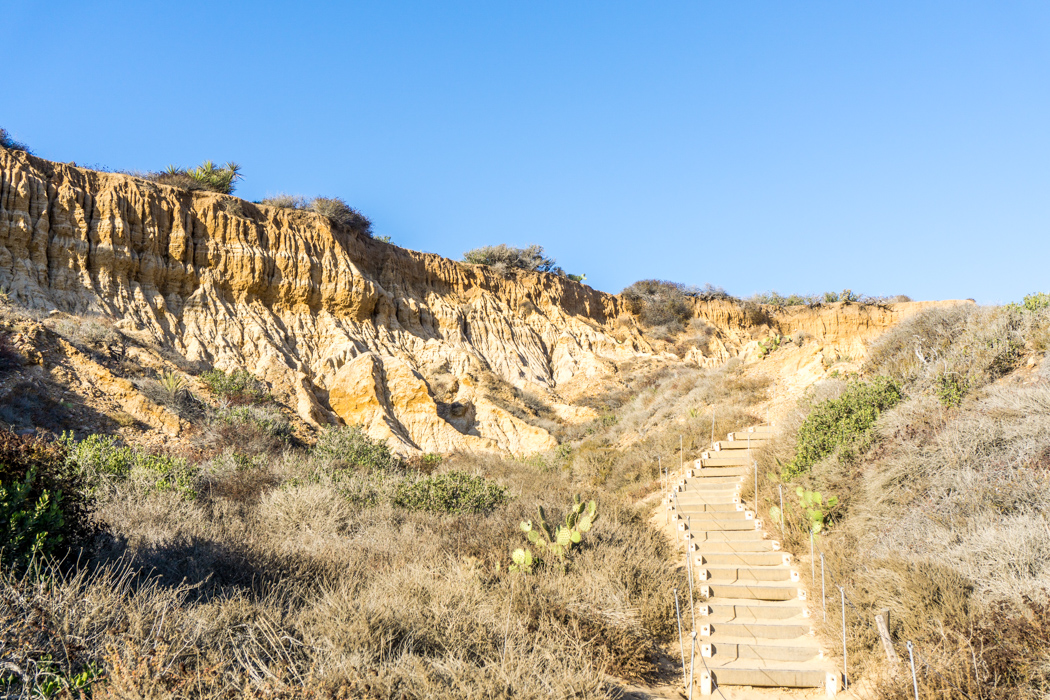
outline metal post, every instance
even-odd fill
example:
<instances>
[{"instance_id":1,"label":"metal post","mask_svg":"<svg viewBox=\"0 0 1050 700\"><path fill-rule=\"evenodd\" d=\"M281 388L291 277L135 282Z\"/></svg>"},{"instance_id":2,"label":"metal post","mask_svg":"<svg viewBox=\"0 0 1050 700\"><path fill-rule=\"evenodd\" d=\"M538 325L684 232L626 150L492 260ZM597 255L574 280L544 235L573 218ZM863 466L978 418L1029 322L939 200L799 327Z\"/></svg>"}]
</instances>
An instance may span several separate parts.
<instances>
[{"instance_id":1,"label":"metal post","mask_svg":"<svg viewBox=\"0 0 1050 700\"><path fill-rule=\"evenodd\" d=\"M680 470L684 476L684 445L683 438L680 434Z\"/></svg>"},{"instance_id":2,"label":"metal post","mask_svg":"<svg viewBox=\"0 0 1050 700\"><path fill-rule=\"evenodd\" d=\"M685 681L686 671L684 653L684 645L682 629L682 624L677 589L675 586L674 591L675 605L678 624L678 628L680 643L680 647L682 663L683 677L683 682Z\"/></svg>"},{"instance_id":3,"label":"metal post","mask_svg":"<svg viewBox=\"0 0 1050 700\"><path fill-rule=\"evenodd\" d=\"M844 688L848 689L849 685L848 680L848 662L846 642L846 614L844 588L845 587L839 586L841 596L842 616L843 655L843 680Z\"/></svg>"},{"instance_id":4,"label":"metal post","mask_svg":"<svg viewBox=\"0 0 1050 700\"><path fill-rule=\"evenodd\" d=\"M695 653L696 632L695 629L692 633L691 656L690 662L689 685L689 700L692 700L693 692Z\"/></svg>"},{"instance_id":5,"label":"metal post","mask_svg":"<svg viewBox=\"0 0 1050 700\"><path fill-rule=\"evenodd\" d=\"M690 603L693 634L695 638L696 627L694 593L694 587L693 582L694 576L692 568L692 559L690 555L688 540L686 545L687 573L689 577L690 585ZM691 515L687 517L687 531L691 533Z\"/></svg>"},{"instance_id":6,"label":"metal post","mask_svg":"<svg viewBox=\"0 0 1050 700\"><path fill-rule=\"evenodd\" d=\"M781 513L780 524L783 536L784 529L785 517L783 494L783 485L779 483L778 487L780 498L780 505Z\"/></svg>"},{"instance_id":7,"label":"metal post","mask_svg":"<svg viewBox=\"0 0 1050 700\"><path fill-rule=\"evenodd\" d=\"M759 502L758 479L758 470L757 461L753 460L754 478L755 483L754 487L755 491L754 497L755 517L759 517Z\"/></svg>"},{"instance_id":8,"label":"metal post","mask_svg":"<svg viewBox=\"0 0 1050 700\"><path fill-rule=\"evenodd\" d=\"M814 534L812 524L811 527L810 537L811 551L811 582L815 581L815 568L814 545Z\"/></svg>"},{"instance_id":9,"label":"metal post","mask_svg":"<svg viewBox=\"0 0 1050 700\"><path fill-rule=\"evenodd\" d=\"M825 573L824 560L824 554L822 553L820 554L822 577L822 598L823 618L826 623L826 619L827 621L826 610Z\"/></svg>"},{"instance_id":10,"label":"metal post","mask_svg":"<svg viewBox=\"0 0 1050 700\"><path fill-rule=\"evenodd\" d=\"M913 680L913 687L915 699L919 700L919 695L915 667L913 651L913 643L908 640L907 645L909 653L911 672Z\"/></svg>"},{"instance_id":11,"label":"metal post","mask_svg":"<svg viewBox=\"0 0 1050 700\"><path fill-rule=\"evenodd\" d=\"M712 409L712 415L711 438L711 445L713 448L715 441L715 412L713 407Z\"/></svg>"}]
</instances>

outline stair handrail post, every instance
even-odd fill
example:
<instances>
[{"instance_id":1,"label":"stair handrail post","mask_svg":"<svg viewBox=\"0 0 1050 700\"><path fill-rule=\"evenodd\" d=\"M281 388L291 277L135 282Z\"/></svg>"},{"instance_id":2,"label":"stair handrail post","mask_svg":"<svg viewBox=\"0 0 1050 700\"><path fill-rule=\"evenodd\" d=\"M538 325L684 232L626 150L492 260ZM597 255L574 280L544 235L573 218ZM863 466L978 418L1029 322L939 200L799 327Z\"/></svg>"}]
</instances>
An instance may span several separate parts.
<instances>
[{"instance_id":1,"label":"stair handrail post","mask_svg":"<svg viewBox=\"0 0 1050 700\"><path fill-rule=\"evenodd\" d=\"M674 593L675 605L677 619L680 644L681 659L682 663L683 683L685 683L686 677L686 668L684 654L684 642L682 628L682 624L677 587L673 589Z\"/></svg>"},{"instance_id":2,"label":"stair handrail post","mask_svg":"<svg viewBox=\"0 0 1050 700\"><path fill-rule=\"evenodd\" d=\"M909 640L907 643L907 648L909 652L910 664L913 683L913 688L915 699L919 700L919 696L913 650L913 643Z\"/></svg>"},{"instance_id":3,"label":"stair handrail post","mask_svg":"<svg viewBox=\"0 0 1050 700\"><path fill-rule=\"evenodd\" d=\"M822 599L823 619L825 623L827 621L826 608L826 599L825 576L824 554L822 551L820 555L822 578L821 577L822 585Z\"/></svg>"},{"instance_id":4,"label":"stair handrail post","mask_svg":"<svg viewBox=\"0 0 1050 700\"><path fill-rule=\"evenodd\" d=\"M780 511L781 515L780 520L780 528L783 536L784 531L785 517L783 495L783 484L778 484L779 495L780 499Z\"/></svg>"},{"instance_id":5,"label":"stair handrail post","mask_svg":"<svg viewBox=\"0 0 1050 700\"><path fill-rule=\"evenodd\" d=\"M696 628L694 588L692 564L688 543L688 540L686 546L687 572L689 577L690 587L690 603L692 626L693 635L695 639ZM687 518L687 532L691 533L691 514Z\"/></svg>"},{"instance_id":6,"label":"stair handrail post","mask_svg":"<svg viewBox=\"0 0 1050 700\"><path fill-rule=\"evenodd\" d=\"M692 700L693 695L694 675L695 654L696 636L696 631L694 630L691 635L692 642L691 645L690 673L689 674L689 700Z\"/></svg>"},{"instance_id":7,"label":"stair handrail post","mask_svg":"<svg viewBox=\"0 0 1050 700\"><path fill-rule=\"evenodd\" d=\"M840 586L839 587L841 597L842 619L843 656L843 684L845 689L849 688L848 675L848 653L846 643L846 613L844 587Z\"/></svg>"},{"instance_id":8,"label":"stair handrail post","mask_svg":"<svg viewBox=\"0 0 1050 700\"><path fill-rule=\"evenodd\" d=\"M754 498L755 516L756 518L760 517L759 510L758 469L757 460L753 460L754 480L754 487L755 491Z\"/></svg>"},{"instance_id":9,"label":"stair handrail post","mask_svg":"<svg viewBox=\"0 0 1050 700\"><path fill-rule=\"evenodd\" d=\"M810 534L811 556L811 577L810 581L815 583L815 566L814 543L814 533L812 523L811 524Z\"/></svg>"}]
</instances>

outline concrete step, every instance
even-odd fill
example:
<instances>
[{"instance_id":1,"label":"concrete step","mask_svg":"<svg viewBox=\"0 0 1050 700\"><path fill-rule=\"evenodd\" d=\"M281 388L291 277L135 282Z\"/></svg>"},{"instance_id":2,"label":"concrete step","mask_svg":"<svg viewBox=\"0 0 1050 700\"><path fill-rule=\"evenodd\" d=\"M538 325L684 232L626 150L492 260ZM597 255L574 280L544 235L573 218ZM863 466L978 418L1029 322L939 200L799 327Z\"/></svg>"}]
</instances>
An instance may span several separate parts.
<instances>
[{"instance_id":1,"label":"concrete step","mask_svg":"<svg viewBox=\"0 0 1050 700\"><path fill-rule=\"evenodd\" d=\"M713 565L764 566L775 566L790 565L792 558L791 554L777 551L773 552L724 552L702 552L702 545L698 544L699 553L695 555L694 563L703 566Z\"/></svg>"},{"instance_id":2,"label":"concrete step","mask_svg":"<svg viewBox=\"0 0 1050 700\"><path fill-rule=\"evenodd\" d=\"M701 655L707 659L711 659L707 663L711 666L712 660L716 663L745 659L780 662L805 662L822 658L821 650L814 640L767 640L758 643L742 640L706 638L700 643Z\"/></svg>"},{"instance_id":3,"label":"concrete step","mask_svg":"<svg viewBox=\"0 0 1050 700\"><path fill-rule=\"evenodd\" d=\"M698 503L700 504L681 504L682 509L686 509L691 513L718 513L727 514L737 512L743 512L745 507L741 504L735 504L731 502L726 503L708 504ZM675 502L672 497L669 504L673 506Z\"/></svg>"},{"instance_id":4,"label":"concrete step","mask_svg":"<svg viewBox=\"0 0 1050 700\"><path fill-rule=\"evenodd\" d=\"M695 533L700 532L725 531L734 530L738 531L745 530L760 530L757 521L753 519L737 519L735 520L696 520L691 522L690 530Z\"/></svg>"},{"instance_id":5,"label":"concrete step","mask_svg":"<svg viewBox=\"0 0 1050 700\"><path fill-rule=\"evenodd\" d=\"M688 478L685 485L687 488L691 485L695 485L702 486L710 484L718 484L731 483L736 484L741 483L745 480L746 474L728 474L718 473L697 475L694 471L694 476Z\"/></svg>"},{"instance_id":6,"label":"concrete step","mask_svg":"<svg viewBox=\"0 0 1050 700\"><path fill-rule=\"evenodd\" d=\"M734 451L747 450L746 439L743 443L735 441L727 441L729 440L715 442L710 451L716 453L726 451Z\"/></svg>"},{"instance_id":7,"label":"concrete step","mask_svg":"<svg viewBox=\"0 0 1050 700\"><path fill-rule=\"evenodd\" d=\"M725 598L743 600L781 601L805 600L806 596L805 589L799 587L798 583L786 582L779 584L775 582L738 582L734 583L716 582L707 582L701 585L702 595L712 598Z\"/></svg>"},{"instance_id":8,"label":"concrete step","mask_svg":"<svg viewBox=\"0 0 1050 700\"><path fill-rule=\"evenodd\" d=\"M761 553L778 551L779 545L771 540L763 540L759 538L719 541L709 539L705 540L699 536L692 542L696 542L698 551L705 553ZM706 565L698 564L697 568L705 567L710 568ZM693 556L703 556L703 553ZM722 533L708 533L712 534L724 534Z\"/></svg>"},{"instance_id":9,"label":"concrete step","mask_svg":"<svg viewBox=\"0 0 1050 700\"><path fill-rule=\"evenodd\" d=\"M753 515L750 511L740 510L702 511L698 511L691 509L686 506L681 507L683 519L687 516L695 522L714 520L749 520L753 519Z\"/></svg>"},{"instance_id":10,"label":"concrete step","mask_svg":"<svg viewBox=\"0 0 1050 700\"><path fill-rule=\"evenodd\" d=\"M673 502L682 507L700 505L727 505L732 506L741 502L737 491L714 492L707 492L703 493L694 491L692 492L679 492Z\"/></svg>"},{"instance_id":11,"label":"concrete step","mask_svg":"<svg viewBox=\"0 0 1050 700\"><path fill-rule=\"evenodd\" d=\"M749 441L754 444L759 442L771 440L775 434L771 432L756 432L750 433L738 432L736 433L729 433L727 436L727 442L737 442L745 444Z\"/></svg>"},{"instance_id":12,"label":"concrete step","mask_svg":"<svg viewBox=\"0 0 1050 700\"><path fill-rule=\"evenodd\" d=\"M694 468L748 466L752 465L752 458L745 452L739 455L723 456L719 453L703 453L702 457L694 462Z\"/></svg>"},{"instance_id":13,"label":"concrete step","mask_svg":"<svg viewBox=\"0 0 1050 700\"><path fill-rule=\"evenodd\" d=\"M751 659L740 659L722 664L708 663L711 676L710 682L716 687L720 685L746 685L754 687L824 688L835 689L828 692L836 692L841 686L841 679L837 672L826 671L824 662L816 660L808 662L757 662ZM701 693L706 691L703 687L706 668L700 675Z\"/></svg>"},{"instance_id":14,"label":"concrete step","mask_svg":"<svg viewBox=\"0 0 1050 700\"><path fill-rule=\"evenodd\" d=\"M705 478L709 476L739 476L744 477L752 475L754 470L749 466L708 466L704 467L698 466L693 468L693 478Z\"/></svg>"},{"instance_id":15,"label":"concrete step","mask_svg":"<svg viewBox=\"0 0 1050 700\"><path fill-rule=\"evenodd\" d=\"M671 492L677 495L679 499L687 495L704 495L719 494L732 496L734 492L738 492L742 489L743 483L743 477L737 476L733 476L727 481L715 481L708 483L704 483L708 480L693 479L682 485L679 490Z\"/></svg>"},{"instance_id":16,"label":"concrete step","mask_svg":"<svg viewBox=\"0 0 1050 700\"><path fill-rule=\"evenodd\" d=\"M780 566L771 567L766 566L758 567L734 567L700 566L696 568L698 578L710 582L743 582L772 581L781 582L794 582L797 586L800 580L799 572L789 566Z\"/></svg>"},{"instance_id":17,"label":"concrete step","mask_svg":"<svg viewBox=\"0 0 1050 700\"><path fill-rule=\"evenodd\" d=\"M700 617L711 617L713 620L697 620L701 623L736 622L747 622L757 620L789 620L794 624L803 624L803 620L808 620L807 609L803 601L767 601L756 599L730 599L724 598L704 601L699 604L698 613ZM706 608L707 614L702 613Z\"/></svg>"},{"instance_id":18,"label":"concrete step","mask_svg":"<svg viewBox=\"0 0 1050 700\"><path fill-rule=\"evenodd\" d=\"M794 640L803 637L813 638L813 628L807 625L784 623L765 624L761 623L731 622L712 622L700 626L701 638L711 637L716 640L721 637L729 639L752 641L766 641L776 639Z\"/></svg>"},{"instance_id":19,"label":"concrete step","mask_svg":"<svg viewBox=\"0 0 1050 700\"><path fill-rule=\"evenodd\" d=\"M696 543L697 551L703 551L706 547L706 543L743 542L751 542L766 541L762 538L763 532L759 530L724 530L708 531L701 530L691 533L694 535L693 542Z\"/></svg>"}]
</instances>

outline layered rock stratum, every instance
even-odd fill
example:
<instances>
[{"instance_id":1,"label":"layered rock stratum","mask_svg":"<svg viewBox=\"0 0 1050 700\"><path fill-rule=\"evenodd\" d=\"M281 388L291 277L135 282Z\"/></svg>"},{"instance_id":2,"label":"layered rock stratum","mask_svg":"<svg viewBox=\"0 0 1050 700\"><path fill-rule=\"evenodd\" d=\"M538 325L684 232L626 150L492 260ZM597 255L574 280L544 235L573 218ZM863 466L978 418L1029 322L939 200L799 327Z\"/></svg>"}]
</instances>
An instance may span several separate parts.
<instances>
[{"instance_id":1,"label":"layered rock stratum","mask_svg":"<svg viewBox=\"0 0 1050 700\"><path fill-rule=\"evenodd\" d=\"M597 380L614 376L620 363L645 358L713 365L737 355L754 358L757 341L772 332L787 334L802 331L830 346L862 352L866 341L923 307L919 304L848 305L753 312L730 300L696 301L695 315L714 327L713 337L681 358L666 352L638 326L620 298L554 274L513 271L504 273L394 246L338 227L326 218L309 212L263 206L211 192L190 192L127 175L93 171L0 149L0 285L15 303L43 312L106 316L127 333L145 337L192 360L226 370L247 369L265 381L279 399L309 425L358 424L402 453L498 450L518 454L534 453L556 445L548 432L511 414L493 400L493 386L542 394L558 414L579 421L594 414L573 402ZM185 428L179 419L134 393L134 385L99 368L91 382L119 395L135 417L172 434Z\"/></svg>"}]
</instances>

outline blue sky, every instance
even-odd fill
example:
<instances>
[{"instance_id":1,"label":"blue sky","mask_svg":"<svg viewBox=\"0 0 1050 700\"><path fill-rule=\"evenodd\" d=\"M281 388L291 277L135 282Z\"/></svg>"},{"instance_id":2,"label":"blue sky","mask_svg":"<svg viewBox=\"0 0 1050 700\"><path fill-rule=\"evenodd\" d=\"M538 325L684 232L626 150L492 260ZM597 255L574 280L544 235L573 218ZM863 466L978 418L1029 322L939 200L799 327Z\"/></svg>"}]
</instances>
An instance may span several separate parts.
<instances>
[{"instance_id":1,"label":"blue sky","mask_svg":"<svg viewBox=\"0 0 1050 700\"><path fill-rule=\"evenodd\" d=\"M236 194L254 200L276 192L343 197L373 219L376 231L407 247L459 258L464 250L487 243L542 244L569 272L586 273L593 287L614 292L643 277L719 285L740 296L773 289L784 293L850 289L869 294L1006 302L1050 284L1050 2L615 2L457 2L84 2L6 0L0 32L0 60L5 67L0 123L42 157L134 171L235 159L246 175Z\"/></svg>"}]
</instances>

